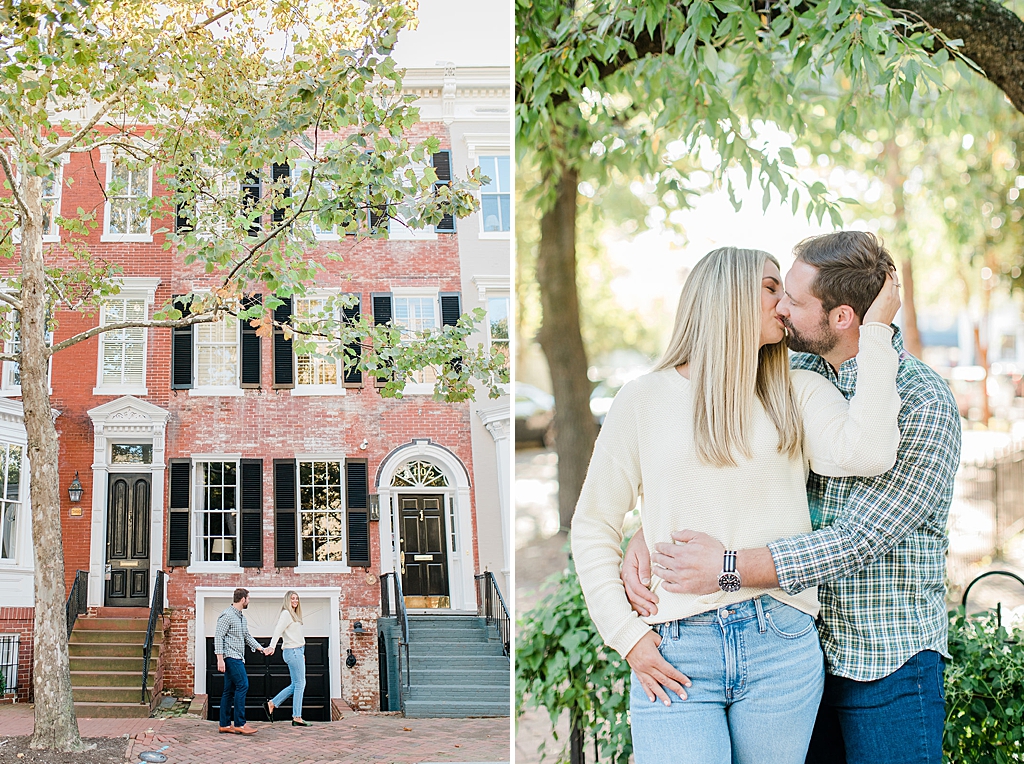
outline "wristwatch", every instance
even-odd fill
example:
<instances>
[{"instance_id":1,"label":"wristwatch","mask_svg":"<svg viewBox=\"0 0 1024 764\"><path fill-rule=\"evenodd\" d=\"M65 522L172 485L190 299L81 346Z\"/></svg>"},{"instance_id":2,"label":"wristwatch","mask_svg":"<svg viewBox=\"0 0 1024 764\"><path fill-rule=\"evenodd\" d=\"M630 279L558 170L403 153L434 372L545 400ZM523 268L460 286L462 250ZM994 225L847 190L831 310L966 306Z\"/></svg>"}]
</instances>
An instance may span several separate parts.
<instances>
[{"instance_id":1,"label":"wristwatch","mask_svg":"<svg viewBox=\"0 0 1024 764\"><path fill-rule=\"evenodd\" d=\"M740 576L736 568L737 552L726 550L724 554L723 568L719 576L718 581L719 586L724 592L732 593L740 590L742 586Z\"/></svg>"}]
</instances>

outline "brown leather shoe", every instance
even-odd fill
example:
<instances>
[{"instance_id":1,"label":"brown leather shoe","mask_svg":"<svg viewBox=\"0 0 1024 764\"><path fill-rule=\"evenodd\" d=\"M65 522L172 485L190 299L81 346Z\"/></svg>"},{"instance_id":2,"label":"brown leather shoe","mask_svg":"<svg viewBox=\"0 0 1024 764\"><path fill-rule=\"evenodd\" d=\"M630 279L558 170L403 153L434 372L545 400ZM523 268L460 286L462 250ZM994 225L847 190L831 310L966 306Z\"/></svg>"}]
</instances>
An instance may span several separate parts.
<instances>
[{"instance_id":1,"label":"brown leather shoe","mask_svg":"<svg viewBox=\"0 0 1024 764\"><path fill-rule=\"evenodd\" d=\"M233 725L226 727L219 727L218 729L219 733L234 733L237 731Z\"/></svg>"},{"instance_id":2,"label":"brown leather shoe","mask_svg":"<svg viewBox=\"0 0 1024 764\"><path fill-rule=\"evenodd\" d=\"M240 728L234 728L234 730L237 734L248 735L252 735L257 733L258 729L251 725L247 723L246 725Z\"/></svg>"}]
</instances>

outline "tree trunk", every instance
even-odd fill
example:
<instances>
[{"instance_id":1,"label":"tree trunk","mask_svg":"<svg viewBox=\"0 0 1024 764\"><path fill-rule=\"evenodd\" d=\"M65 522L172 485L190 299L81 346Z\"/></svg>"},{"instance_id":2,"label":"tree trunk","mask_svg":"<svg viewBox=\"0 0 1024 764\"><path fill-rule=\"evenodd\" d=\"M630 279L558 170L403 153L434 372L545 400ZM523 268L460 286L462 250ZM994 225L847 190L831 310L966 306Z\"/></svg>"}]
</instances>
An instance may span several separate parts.
<instances>
[{"instance_id":1,"label":"tree trunk","mask_svg":"<svg viewBox=\"0 0 1024 764\"><path fill-rule=\"evenodd\" d=\"M23 222L21 251L22 263L20 375L28 445L32 526L35 557L34 584L34 654L33 671L35 725L30 747L67 751L83 750L74 709L69 668L65 605L66 600L58 476L58 443L47 390L48 350L46 343L46 290L42 246L42 179L24 172L22 190L28 213Z\"/></svg>"},{"instance_id":2,"label":"tree trunk","mask_svg":"<svg viewBox=\"0 0 1024 764\"><path fill-rule=\"evenodd\" d=\"M577 172L564 169L557 179L548 174L544 182L557 182L557 197L553 207L542 216L537 265L537 278L541 294L542 319L538 340L548 362L555 401L555 444L558 462L560 528L564 532L568 530L587 470L597 430L589 405L591 388L587 374L588 365L581 332L576 279L576 259L575 240L577 193Z\"/></svg>"},{"instance_id":3,"label":"tree trunk","mask_svg":"<svg viewBox=\"0 0 1024 764\"><path fill-rule=\"evenodd\" d=\"M921 358L923 346L918 325L914 297L914 287L912 261L908 256L901 261L901 284L903 288L903 302L902 300L904 342L906 350L917 358Z\"/></svg>"}]
</instances>

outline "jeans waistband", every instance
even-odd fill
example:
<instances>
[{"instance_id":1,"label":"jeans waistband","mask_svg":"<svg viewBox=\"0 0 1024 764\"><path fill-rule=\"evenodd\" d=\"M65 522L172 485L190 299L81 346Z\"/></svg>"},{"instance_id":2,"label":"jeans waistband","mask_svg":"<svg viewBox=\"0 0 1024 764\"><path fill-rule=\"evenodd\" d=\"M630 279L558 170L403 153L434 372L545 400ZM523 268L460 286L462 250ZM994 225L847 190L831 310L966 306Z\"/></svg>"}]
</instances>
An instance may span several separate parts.
<instances>
[{"instance_id":1,"label":"jeans waistband","mask_svg":"<svg viewBox=\"0 0 1024 764\"><path fill-rule=\"evenodd\" d=\"M721 606L714 609L681 619L653 625L661 637L669 636L678 638L679 630L682 626L703 626L735 624L756 619L764 630L764 614L780 607L793 607L769 595L765 594L755 598Z\"/></svg>"}]
</instances>

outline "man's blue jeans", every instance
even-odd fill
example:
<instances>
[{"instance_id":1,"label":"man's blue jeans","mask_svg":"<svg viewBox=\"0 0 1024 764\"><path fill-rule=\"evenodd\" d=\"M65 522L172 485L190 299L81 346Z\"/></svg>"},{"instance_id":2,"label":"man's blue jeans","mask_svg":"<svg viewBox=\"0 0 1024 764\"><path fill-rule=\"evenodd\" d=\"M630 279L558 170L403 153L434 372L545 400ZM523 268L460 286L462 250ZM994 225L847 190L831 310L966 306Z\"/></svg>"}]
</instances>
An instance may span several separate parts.
<instances>
[{"instance_id":1,"label":"man's blue jeans","mask_svg":"<svg viewBox=\"0 0 1024 764\"><path fill-rule=\"evenodd\" d=\"M945 709L943 681L944 660L936 651L922 651L911 658L898 670L878 680L862 682L831 675L826 676L824 693L806 760L808 764L941 764Z\"/></svg>"},{"instance_id":2,"label":"man's blue jeans","mask_svg":"<svg viewBox=\"0 0 1024 764\"><path fill-rule=\"evenodd\" d=\"M249 684L243 660L225 657L225 679L220 708L220 727L229 727L233 718L235 727L244 727L246 723L245 710L246 697Z\"/></svg>"},{"instance_id":3,"label":"man's blue jeans","mask_svg":"<svg viewBox=\"0 0 1024 764\"><path fill-rule=\"evenodd\" d=\"M302 718L302 705L305 683L305 672L304 645L296 648L284 648L282 652L283 658L289 669L291 683L275 696L271 701L276 710L289 696L293 696L292 705L292 718Z\"/></svg>"},{"instance_id":4,"label":"man's blue jeans","mask_svg":"<svg viewBox=\"0 0 1024 764\"><path fill-rule=\"evenodd\" d=\"M630 701L630 713L635 764L800 764L804 760L822 690L824 674L823 658L813 617L766 595L656 627L662 639L659 649L665 659L693 681L685 701L669 691L670 707L649 700L633 674Z\"/></svg>"}]
</instances>

